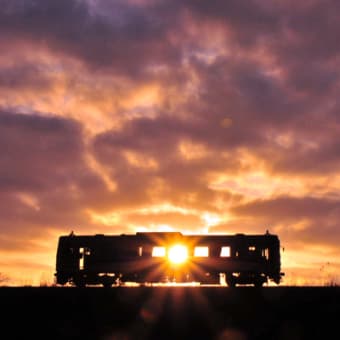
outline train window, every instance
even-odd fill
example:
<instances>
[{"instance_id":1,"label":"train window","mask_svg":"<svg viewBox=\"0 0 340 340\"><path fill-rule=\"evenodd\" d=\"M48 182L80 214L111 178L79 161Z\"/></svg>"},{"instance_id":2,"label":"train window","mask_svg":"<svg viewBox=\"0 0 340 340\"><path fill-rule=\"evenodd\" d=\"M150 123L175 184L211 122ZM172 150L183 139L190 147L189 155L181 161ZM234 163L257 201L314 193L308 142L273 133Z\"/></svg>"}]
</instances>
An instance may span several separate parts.
<instances>
[{"instance_id":1,"label":"train window","mask_svg":"<svg viewBox=\"0 0 340 340\"><path fill-rule=\"evenodd\" d=\"M152 253L152 257L165 257L166 253L166 251L165 247L163 247L155 246L154 248L153 246Z\"/></svg>"},{"instance_id":2,"label":"train window","mask_svg":"<svg viewBox=\"0 0 340 340\"><path fill-rule=\"evenodd\" d=\"M143 254L143 247L139 246L141 247L138 247L138 256L142 256Z\"/></svg>"},{"instance_id":3,"label":"train window","mask_svg":"<svg viewBox=\"0 0 340 340\"><path fill-rule=\"evenodd\" d=\"M265 259L269 259L269 249L267 248L263 249L262 250L262 257L267 258Z\"/></svg>"},{"instance_id":4,"label":"train window","mask_svg":"<svg viewBox=\"0 0 340 340\"><path fill-rule=\"evenodd\" d=\"M84 269L84 252L85 248L81 247L80 249L79 247L79 269L82 270Z\"/></svg>"},{"instance_id":5,"label":"train window","mask_svg":"<svg viewBox=\"0 0 340 340\"><path fill-rule=\"evenodd\" d=\"M209 255L209 247L205 246L196 246L194 249L194 256L197 257L208 257Z\"/></svg>"},{"instance_id":6,"label":"train window","mask_svg":"<svg viewBox=\"0 0 340 340\"><path fill-rule=\"evenodd\" d=\"M231 251L230 252L230 247L228 246L224 246L220 248L222 249L221 250L220 257L230 257Z\"/></svg>"},{"instance_id":7,"label":"train window","mask_svg":"<svg viewBox=\"0 0 340 340\"><path fill-rule=\"evenodd\" d=\"M250 251L255 251L256 249L256 247L254 246L249 246L248 249Z\"/></svg>"}]
</instances>

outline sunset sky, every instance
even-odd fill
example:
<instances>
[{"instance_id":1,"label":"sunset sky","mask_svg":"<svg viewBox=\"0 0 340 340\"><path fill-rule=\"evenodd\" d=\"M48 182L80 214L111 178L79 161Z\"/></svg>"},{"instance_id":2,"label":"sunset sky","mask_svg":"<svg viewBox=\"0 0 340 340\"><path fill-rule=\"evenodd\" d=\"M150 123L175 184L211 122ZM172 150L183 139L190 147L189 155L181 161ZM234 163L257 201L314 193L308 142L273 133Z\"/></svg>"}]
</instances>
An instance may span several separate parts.
<instances>
[{"instance_id":1,"label":"sunset sky","mask_svg":"<svg viewBox=\"0 0 340 340\"><path fill-rule=\"evenodd\" d=\"M68 234L116 234L149 231L175 230L185 233L264 233L268 230L279 237L283 246L282 269L286 274L283 284L326 284L340 281L340 76L340 2L336 0L293 1L289 0L115 0L0 0L0 272L7 277L10 285L53 283L58 236Z\"/></svg>"}]
</instances>

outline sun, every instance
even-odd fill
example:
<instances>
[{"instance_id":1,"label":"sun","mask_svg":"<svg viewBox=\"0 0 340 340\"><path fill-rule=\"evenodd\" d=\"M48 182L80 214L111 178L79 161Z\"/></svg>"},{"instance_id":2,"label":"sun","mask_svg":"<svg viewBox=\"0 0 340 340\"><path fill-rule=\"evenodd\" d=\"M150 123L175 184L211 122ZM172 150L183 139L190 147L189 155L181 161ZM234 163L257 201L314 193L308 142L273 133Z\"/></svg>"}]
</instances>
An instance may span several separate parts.
<instances>
[{"instance_id":1,"label":"sun","mask_svg":"<svg viewBox=\"0 0 340 340\"><path fill-rule=\"evenodd\" d=\"M188 252L187 247L179 244L171 247L168 252L168 258L171 263L175 264L179 264L183 263L187 260L188 256Z\"/></svg>"}]
</instances>

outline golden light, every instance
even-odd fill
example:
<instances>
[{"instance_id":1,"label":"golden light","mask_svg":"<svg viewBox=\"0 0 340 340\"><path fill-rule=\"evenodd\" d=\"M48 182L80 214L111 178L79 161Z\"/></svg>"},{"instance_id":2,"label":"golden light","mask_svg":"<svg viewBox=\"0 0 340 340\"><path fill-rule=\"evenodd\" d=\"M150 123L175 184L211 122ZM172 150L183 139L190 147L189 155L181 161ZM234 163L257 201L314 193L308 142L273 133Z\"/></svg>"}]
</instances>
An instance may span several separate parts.
<instances>
[{"instance_id":1,"label":"golden light","mask_svg":"<svg viewBox=\"0 0 340 340\"><path fill-rule=\"evenodd\" d=\"M231 253L230 252L230 247L228 246L223 246L221 249L220 257L230 257Z\"/></svg>"},{"instance_id":2,"label":"golden light","mask_svg":"<svg viewBox=\"0 0 340 340\"><path fill-rule=\"evenodd\" d=\"M197 246L196 248L195 246L194 252L194 256L197 257L208 257L209 255L209 248L205 246Z\"/></svg>"},{"instance_id":3,"label":"golden light","mask_svg":"<svg viewBox=\"0 0 340 340\"><path fill-rule=\"evenodd\" d=\"M155 246L154 248L153 246L152 253L152 257L164 257L166 253L166 249L165 247Z\"/></svg>"},{"instance_id":4,"label":"golden light","mask_svg":"<svg viewBox=\"0 0 340 340\"><path fill-rule=\"evenodd\" d=\"M168 252L168 260L174 264L180 264L186 261L188 257L188 252L187 247L186 247L182 245L175 245L171 247Z\"/></svg>"}]
</instances>

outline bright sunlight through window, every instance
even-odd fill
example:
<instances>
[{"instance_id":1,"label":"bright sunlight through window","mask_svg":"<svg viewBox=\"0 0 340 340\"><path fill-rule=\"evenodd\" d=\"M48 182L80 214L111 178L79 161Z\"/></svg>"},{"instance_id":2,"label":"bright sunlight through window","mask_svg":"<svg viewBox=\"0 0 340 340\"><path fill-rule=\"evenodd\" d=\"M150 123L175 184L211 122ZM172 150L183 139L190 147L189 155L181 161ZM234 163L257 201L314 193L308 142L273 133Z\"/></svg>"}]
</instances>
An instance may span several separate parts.
<instances>
[{"instance_id":1,"label":"bright sunlight through window","mask_svg":"<svg viewBox=\"0 0 340 340\"><path fill-rule=\"evenodd\" d=\"M221 252L220 256L223 257L230 257L230 247L226 246L225 246L221 248Z\"/></svg>"},{"instance_id":2,"label":"bright sunlight through window","mask_svg":"<svg viewBox=\"0 0 340 340\"><path fill-rule=\"evenodd\" d=\"M155 246L157 247L153 247L152 252L152 257L164 257L166 253L166 251L165 247L161 247Z\"/></svg>"},{"instance_id":3,"label":"bright sunlight through window","mask_svg":"<svg viewBox=\"0 0 340 340\"><path fill-rule=\"evenodd\" d=\"M173 245L169 250L168 255L169 261L175 264L180 264L186 261L188 257L188 251L186 247L182 245Z\"/></svg>"},{"instance_id":4,"label":"bright sunlight through window","mask_svg":"<svg viewBox=\"0 0 340 340\"><path fill-rule=\"evenodd\" d=\"M196 248L195 246L194 252L194 256L197 257L208 257L209 255L209 248L204 246L197 246Z\"/></svg>"}]
</instances>

